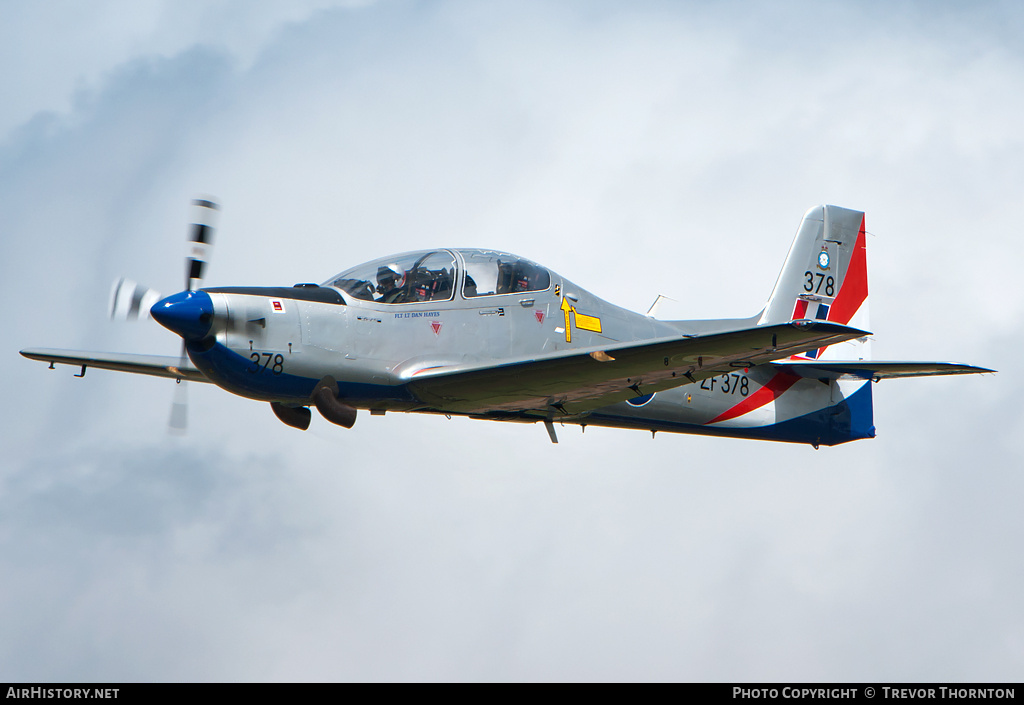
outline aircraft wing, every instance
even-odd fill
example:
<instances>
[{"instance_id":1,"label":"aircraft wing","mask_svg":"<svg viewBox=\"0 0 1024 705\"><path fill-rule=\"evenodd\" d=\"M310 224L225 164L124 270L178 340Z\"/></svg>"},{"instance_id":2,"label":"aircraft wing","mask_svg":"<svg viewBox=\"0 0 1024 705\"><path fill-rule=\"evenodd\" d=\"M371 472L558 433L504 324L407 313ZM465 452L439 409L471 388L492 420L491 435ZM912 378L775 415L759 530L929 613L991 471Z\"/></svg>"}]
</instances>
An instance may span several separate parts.
<instances>
[{"instance_id":1,"label":"aircraft wing","mask_svg":"<svg viewBox=\"0 0 1024 705\"><path fill-rule=\"evenodd\" d=\"M796 361L774 362L774 366L785 368L790 372L804 377L837 379L841 377L874 380L915 377L997 372L995 370L958 363L942 362L896 361L828 361Z\"/></svg>"},{"instance_id":2,"label":"aircraft wing","mask_svg":"<svg viewBox=\"0 0 1024 705\"><path fill-rule=\"evenodd\" d=\"M179 357L53 349L27 349L19 352L24 357L54 364L64 364L81 367L83 377L86 369L92 367L104 369L200 382L211 382L202 373L188 362L183 366Z\"/></svg>"},{"instance_id":3,"label":"aircraft wing","mask_svg":"<svg viewBox=\"0 0 1024 705\"><path fill-rule=\"evenodd\" d=\"M535 415L582 413L601 406L693 382L731 370L747 368L798 353L869 335L866 331L822 321L797 321L785 324L754 327L707 335L671 337L591 348L559 351L545 356L510 361L497 365L467 365L397 370L408 383L410 391L431 408L468 414L519 415L525 412Z\"/></svg>"}]
</instances>

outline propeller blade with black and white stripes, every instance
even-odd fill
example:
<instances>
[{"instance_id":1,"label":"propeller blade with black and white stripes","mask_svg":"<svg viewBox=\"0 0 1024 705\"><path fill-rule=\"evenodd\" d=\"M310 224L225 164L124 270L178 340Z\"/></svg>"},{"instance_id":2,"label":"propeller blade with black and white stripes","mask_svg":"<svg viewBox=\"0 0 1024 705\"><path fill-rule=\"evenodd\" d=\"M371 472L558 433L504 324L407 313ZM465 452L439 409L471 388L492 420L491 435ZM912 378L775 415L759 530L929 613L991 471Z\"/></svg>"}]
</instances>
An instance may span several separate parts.
<instances>
[{"instance_id":1,"label":"propeller blade with black and white stripes","mask_svg":"<svg viewBox=\"0 0 1024 705\"><path fill-rule=\"evenodd\" d=\"M219 206L211 200L199 198L192 201L191 222L187 245L185 276L185 287L189 292L199 289L204 281L212 247ZM135 320L149 317L151 307L163 298L162 294L127 278L121 278L113 284L110 301L110 318L120 320ZM183 434L187 427L187 380L179 377L173 400L169 422L169 431ZM181 348L179 368L184 369L189 365L184 341Z\"/></svg>"},{"instance_id":2,"label":"propeller blade with black and white stripes","mask_svg":"<svg viewBox=\"0 0 1024 705\"><path fill-rule=\"evenodd\" d=\"M135 320L149 317L151 307L164 296L159 292L122 277L114 283L111 292L109 311L111 320Z\"/></svg>"},{"instance_id":3,"label":"propeller blade with black and white stripes","mask_svg":"<svg viewBox=\"0 0 1024 705\"><path fill-rule=\"evenodd\" d=\"M192 203L192 225L190 233L189 249L186 261L186 273L185 286L186 290L193 291L200 287L205 276L205 272L213 242L213 236L219 209L218 205L207 199L195 199Z\"/></svg>"}]
</instances>

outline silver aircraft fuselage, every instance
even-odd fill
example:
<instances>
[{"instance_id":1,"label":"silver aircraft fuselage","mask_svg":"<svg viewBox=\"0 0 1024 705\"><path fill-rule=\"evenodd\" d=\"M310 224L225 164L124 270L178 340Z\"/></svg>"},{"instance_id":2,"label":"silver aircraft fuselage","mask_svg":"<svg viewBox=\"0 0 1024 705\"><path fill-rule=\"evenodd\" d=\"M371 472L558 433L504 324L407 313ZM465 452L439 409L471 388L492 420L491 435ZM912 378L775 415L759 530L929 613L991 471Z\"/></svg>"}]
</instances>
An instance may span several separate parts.
<instances>
[{"instance_id":1,"label":"silver aircraft fuselage","mask_svg":"<svg viewBox=\"0 0 1024 705\"><path fill-rule=\"evenodd\" d=\"M22 350L25 357L55 363L95 367L215 384L237 395L268 402L281 422L300 429L309 428L312 406L329 422L351 428L359 410L448 414L500 421L543 422L555 442L554 422L830 445L875 436L871 382L889 378L992 372L988 369L955 363L871 360L864 213L832 206L817 206L805 213L765 308L750 318L710 320L661 320L612 305L541 265L505 252L476 249L438 249L394 255L350 268L323 283L280 287L198 288L212 230L205 219L196 219L185 290L154 303L151 316L182 338L185 352L180 358L44 349ZM121 281L115 290L112 310L138 311L153 294ZM212 202L196 201L205 218L215 211Z\"/></svg>"}]
</instances>

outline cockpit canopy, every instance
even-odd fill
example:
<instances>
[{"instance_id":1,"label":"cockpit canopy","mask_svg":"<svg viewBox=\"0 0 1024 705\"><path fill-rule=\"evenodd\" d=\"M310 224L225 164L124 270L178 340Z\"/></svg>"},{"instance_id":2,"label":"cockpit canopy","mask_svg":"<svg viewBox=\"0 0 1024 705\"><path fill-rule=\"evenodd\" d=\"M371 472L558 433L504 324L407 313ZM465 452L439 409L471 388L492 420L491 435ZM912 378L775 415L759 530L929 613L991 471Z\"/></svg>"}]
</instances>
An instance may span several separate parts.
<instances>
[{"instance_id":1,"label":"cockpit canopy","mask_svg":"<svg viewBox=\"0 0 1024 705\"><path fill-rule=\"evenodd\" d=\"M452 298L455 289L456 261L451 252L444 250L407 253L379 259L347 270L325 284L339 288L357 299L382 303L401 303L448 300Z\"/></svg>"},{"instance_id":2,"label":"cockpit canopy","mask_svg":"<svg viewBox=\"0 0 1024 705\"><path fill-rule=\"evenodd\" d=\"M405 253L375 260L344 271L323 285L339 288L357 299L388 304L452 300L462 274L462 296L466 298L546 290L550 285L550 275L547 270L528 260L510 254L492 251L464 249L455 251L441 250Z\"/></svg>"},{"instance_id":3,"label":"cockpit canopy","mask_svg":"<svg viewBox=\"0 0 1024 705\"><path fill-rule=\"evenodd\" d=\"M460 250L466 270L463 294L467 298L472 297L546 290L550 285L550 276L547 270L530 261L510 254L491 251L475 250Z\"/></svg>"}]
</instances>

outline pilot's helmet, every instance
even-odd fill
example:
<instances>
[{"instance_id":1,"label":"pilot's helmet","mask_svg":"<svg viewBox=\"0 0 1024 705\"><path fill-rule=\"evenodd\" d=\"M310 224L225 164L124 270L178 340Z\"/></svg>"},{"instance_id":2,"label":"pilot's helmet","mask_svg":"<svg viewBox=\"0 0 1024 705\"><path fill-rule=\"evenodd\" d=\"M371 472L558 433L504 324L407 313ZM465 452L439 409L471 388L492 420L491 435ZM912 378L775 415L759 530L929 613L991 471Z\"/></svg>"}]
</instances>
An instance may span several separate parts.
<instances>
[{"instance_id":1,"label":"pilot's helmet","mask_svg":"<svg viewBox=\"0 0 1024 705\"><path fill-rule=\"evenodd\" d=\"M382 266L378 268L377 279L379 289L391 289L398 288L404 285L405 281L406 273L402 267L395 262L386 266Z\"/></svg>"},{"instance_id":2,"label":"pilot's helmet","mask_svg":"<svg viewBox=\"0 0 1024 705\"><path fill-rule=\"evenodd\" d=\"M513 286L515 291L526 291L530 290L530 271L528 267L525 263L519 262L514 271L514 282Z\"/></svg>"}]
</instances>

